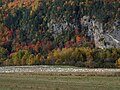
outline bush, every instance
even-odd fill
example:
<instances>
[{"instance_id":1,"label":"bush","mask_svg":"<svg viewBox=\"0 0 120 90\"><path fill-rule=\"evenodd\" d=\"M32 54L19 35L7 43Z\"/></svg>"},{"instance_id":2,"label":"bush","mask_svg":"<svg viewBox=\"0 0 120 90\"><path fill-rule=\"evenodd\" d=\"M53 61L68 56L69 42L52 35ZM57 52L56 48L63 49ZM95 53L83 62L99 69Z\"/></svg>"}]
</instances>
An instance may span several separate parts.
<instances>
[{"instance_id":1,"label":"bush","mask_svg":"<svg viewBox=\"0 0 120 90\"><path fill-rule=\"evenodd\" d=\"M4 59L2 59L0 60L2 65L45 65L43 64L50 65L69 65L82 67L95 68L111 68L120 67L120 54L119 49L96 49L98 48L94 49L81 47L82 48L63 48L61 51L60 49L54 50L51 52L49 52L47 56L42 56L41 54L37 54L35 55L28 52L30 51L24 50L20 50L17 52L13 52L15 53L10 54L10 58L4 61Z\"/></svg>"},{"instance_id":2,"label":"bush","mask_svg":"<svg viewBox=\"0 0 120 90\"><path fill-rule=\"evenodd\" d=\"M120 57L117 61L116 59L116 67L120 68Z\"/></svg>"},{"instance_id":3,"label":"bush","mask_svg":"<svg viewBox=\"0 0 120 90\"><path fill-rule=\"evenodd\" d=\"M49 54L49 57L52 57L48 60L52 59L51 60L54 58L55 64L59 64L72 65L83 67L87 67L94 68L94 67L99 68L113 68L115 67L116 57L117 59L120 55L118 51L120 50L116 49L96 49L98 48L94 49L81 47L82 48L67 48L69 49L64 48L61 50L54 50L52 55L52 53Z\"/></svg>"},{"instance_id":4,"label":"bush","mask_svg":"<svg viewBox=\"0 0 120 90\"><path fill-rule=\"evenodd\" d=\"M0 64L2 64L2 63L7 57L7 49L0 47Z\"/></svg>"},{"instance_id":5,"label":"bush","mask_svg":"<svg viewBox=\"0 0 120 90\"><path fill-rule=\"evenodd\" d=\"M75 64L75 66L80 67L85 67L85 63L81 61L77 61Z\"/></svg>"}]
</instances>

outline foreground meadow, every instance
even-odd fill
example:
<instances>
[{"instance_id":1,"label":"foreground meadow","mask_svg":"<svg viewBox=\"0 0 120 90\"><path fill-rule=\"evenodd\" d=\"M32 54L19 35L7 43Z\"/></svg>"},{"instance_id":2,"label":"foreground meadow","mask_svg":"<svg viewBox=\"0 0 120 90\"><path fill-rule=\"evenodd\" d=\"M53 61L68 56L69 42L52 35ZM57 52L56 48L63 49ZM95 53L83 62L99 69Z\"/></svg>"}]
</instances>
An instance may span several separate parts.
<instances>
[{"instance_id":1,"label":"foreground meadow","mask_svg":"<svg viewBox=\"0 0 120 90\"><path fill-rule=\"evenodd\" d=\"M0 90L120 90L120 77L116 77L110 76L109 77L105 76L78 76L73 74L67 73L49 73L48 72L44 73L40 72L42 73L0 73Z\"/></svg>"}]
</instances>

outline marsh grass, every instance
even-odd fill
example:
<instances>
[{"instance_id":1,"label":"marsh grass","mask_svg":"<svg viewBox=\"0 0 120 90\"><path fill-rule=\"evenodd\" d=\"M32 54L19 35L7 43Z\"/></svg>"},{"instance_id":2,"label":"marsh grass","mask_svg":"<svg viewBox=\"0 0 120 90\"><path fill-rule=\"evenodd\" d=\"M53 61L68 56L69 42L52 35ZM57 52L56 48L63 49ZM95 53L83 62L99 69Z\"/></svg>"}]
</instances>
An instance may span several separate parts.
<instances>
[{"instance_id":1,"label":"marsh grass","mask_svg":"<svg viewBox=\"0 0 120 90\"><path fill-rule=\"evenodd\" d=\"M78 76L70 74L62 73L63 74L51 73L1 73L0 76L0 90L120 90L120 77L116 77L110 76L109 77L105 76Z\"/></svg>"}]
</instances>

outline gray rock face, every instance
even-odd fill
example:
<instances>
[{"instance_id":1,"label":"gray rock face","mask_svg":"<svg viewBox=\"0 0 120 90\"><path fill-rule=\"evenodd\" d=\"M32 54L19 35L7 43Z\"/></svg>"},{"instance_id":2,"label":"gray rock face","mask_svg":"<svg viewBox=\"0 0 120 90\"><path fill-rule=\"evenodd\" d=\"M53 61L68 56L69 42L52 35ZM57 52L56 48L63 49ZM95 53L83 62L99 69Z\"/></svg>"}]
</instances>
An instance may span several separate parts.
<instances>
[{"instance_id":1,"label":"gray rock face","mask_svg":"<svg viewBox=\"0 0 120 90\"><path fill-rule=\"evenodd\" d=\"M105 30L103 28L103 23L96 21L98 20L93 20L88 17L90 16L83 16L82 20L81 18L82 24L81 22L82 26L84 26L88 27L88 31L92 31L93 35L94 35L94 39L95 45L96 47L104 49L102 48L120 48L120 29L116 27L120 27L120 26L117 22L116 26L114 23L113 26L113 30L110 32L104 32Z\"/></svg>"},{"instance_id":2,"label":"gray rock face","mask_svg":"<svg viewBox=\"0 0 120 90\"><path fill-rule=\"evenodd\" d=\"M99 48L103 48L101 49L106 48L120 48L120 30L119 29L117 30L113 30L112 32L108 32L104 33L103 30L104 32L102 23L98 22L94 22L93 20L93 28L92 28L94 32L94 36L95 46Z\"/></svg>"},{"instance_id":3,"label":"gray rock face","mask_svg":"<svg viewBox=\"0 0 120 90\"><path fill-rule=\"evenodd\" d=\"M117 22L114 22L113 27L111 33L109 30L108 32L103 29L103 23L100 22L96 20L90 19L90 17L88 16L83 16L81 19L81 26L83 27L87 27L88 29L88 33L89 33L94 36L91 37L94 37L95 46L99 48L120 48L120 28L116 28L119 27L120 27L118 20ZM50 23L50 25L48 25L54 32L54 37L55 37L64 30L65 30L69 29L67 28L68 24L67 22L63 23ZM76 28L77 26L73 24L69 23L69 26L72 28Z\"/></svg>"},{"instance_id":4,"label":"gray rock face","mask_svg":"<svg viewBox=\"0 0 120 90\"><path fill-rule=\"evenodd\" d=\"M68 26L68 24L65 20L64 22L56 23L51 23L53 22L49 23L48 24L49 29L53 31L54 32L53 36L56 37L58 36L56 35L58 35L64 31L66 31L70 29L71 28L72 28L76 27L72 24L70 22Z\"/></svg>"}]
</instances>

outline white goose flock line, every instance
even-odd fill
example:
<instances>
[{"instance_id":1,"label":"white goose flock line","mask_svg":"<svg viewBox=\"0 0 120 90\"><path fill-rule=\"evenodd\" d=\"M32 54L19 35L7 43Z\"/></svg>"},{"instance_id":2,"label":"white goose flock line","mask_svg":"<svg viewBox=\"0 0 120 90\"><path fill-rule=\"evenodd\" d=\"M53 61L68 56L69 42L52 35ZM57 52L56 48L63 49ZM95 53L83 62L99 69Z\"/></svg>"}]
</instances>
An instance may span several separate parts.
<instances>
[{"instance_id":1,"label":"white goose flock line","mask_svg":"<svg viewBox=\"0 0 120 90\"><path fill-rule=\"evenodd\" d=\"M6 73L21 72L75 72L86 73L84 72L93 73L107 73L105 72L110 73L120 73L120 69L113 69L99 68L94 69L86 68L70 68L72 67L68 68L62 68L58 67L60 68L51 67L44 65L46 66L42 65L44 66L12 66L0 67L0 73Z\"/></svg>"}]
</instances>

